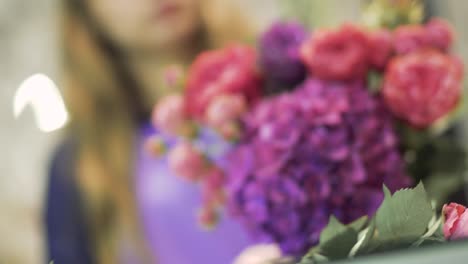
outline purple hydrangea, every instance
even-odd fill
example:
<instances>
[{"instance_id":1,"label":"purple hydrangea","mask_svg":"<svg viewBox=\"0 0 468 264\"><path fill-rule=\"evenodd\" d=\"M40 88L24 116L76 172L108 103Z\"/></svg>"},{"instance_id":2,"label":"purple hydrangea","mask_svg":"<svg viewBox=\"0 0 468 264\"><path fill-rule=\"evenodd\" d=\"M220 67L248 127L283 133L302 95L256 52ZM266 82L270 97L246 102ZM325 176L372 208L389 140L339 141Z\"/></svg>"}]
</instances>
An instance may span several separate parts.
<instances>
[{"instance_id":1,"label":"purple hydrangea","mask_svg":"<svg viewBox=\"0 0 468 264\"><path fill-rule=\"evenodd\" d=\"M392 126L392 121L380 100L372 96L360 82L352 83L345 83L328 82L317 79L309 79L294 91L276 96L262 102L244 118L245 135L229 156L229 163L226 169L227 177L228 206L234 217L238 218L249 231L260 240L279 243L284 253L297 256L318 242L320 233L328 221L330 215L334 215L343 222L348 223L364 215L373 215L383 199L382 184L385 183L392 191L409 185L411 181L405 174L404 163L398 149L397 137Z\"/></svg>"},{"instance_id":2,"label":"purple hydrangea","mask_svg":"<svg viewBox=\"0 0 468 264\"><path fill-rule=\"evenodd\" d=\"M292 87L304 80L306 72L304 66L299 57L299 52L300 46L307 36L306 30L298 23L292 22L277 22L270 27L261 37L259 43L259 62L266 78L269 82L277 85L290 86Z\"/></svg>"}]
</instances>

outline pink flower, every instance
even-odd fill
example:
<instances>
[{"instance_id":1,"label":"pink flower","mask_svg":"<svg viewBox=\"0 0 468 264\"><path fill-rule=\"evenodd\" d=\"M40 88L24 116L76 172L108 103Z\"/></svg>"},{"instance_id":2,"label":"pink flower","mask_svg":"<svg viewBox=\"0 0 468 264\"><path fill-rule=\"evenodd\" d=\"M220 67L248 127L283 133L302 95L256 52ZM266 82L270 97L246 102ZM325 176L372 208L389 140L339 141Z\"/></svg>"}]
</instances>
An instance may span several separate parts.
<instances>
[{"instance_id":1,"label":"pink flower","mask_svg":"<svg viewBox=\"0 0 468 264\"><path fill-rule=\"evenodd\" d=\"M453 43L454 37L454 33L451 25L447 22L441 19L434 18L429 21L426 26L426 30L428 35L429 42L431 46L439 49L443 51L447 51Z\"/></svg>"},{"instance_id":2,"label":"pink flower","mask_svg":"<svg viewBox=\"0 0 468 264\"><path fill-rule=\"evenodd\" d=\"M207 123L215 128L220 129L225 123L236 121L241 115L247 111L247 104L243 96L239 95L221 95L213 99L208 108L205 115L205 119Z\"/></svg>"},{"instance_id":3,"label":"pink flower","mask_svg":"<svg viewBox=\"0 0 468 264\"><path fill-rule=\"evenodd\" d=\"M312 37L303 44L300 51L302 60L308 68L311 74L323 79L340 80L347 80L357 78L363 78L367 72L369 64L368 59L368 42L366 34L360 29L350 24L346 24L336 30L319 30L314 33Z\"/></svg>"},{"instance_id":4,"label":"pink flower","mask_svg":"<svg viewBox=\"0 0 468 264\"><path fill-rule=\"evenodd\" d=\"M453 203L444 205L442 211L445 218L445 222L443 228L444 235L447 240L456 240L468 238L468 212L467 208L459 204Z\"/></svg>"},{"instance_id":5,"label":"pink flower","mask_svg":"<svg viewBox=\"0 0 468 264\"><path fill-rule=\"evenodd\" d=\"M372 32L368 33L369 49L369 58L371 66L375 68L380 70L384 68L387 64L393 52L393 37L391 32L387 30L380 30Z\"/></svg>"},{"instance_id":6,"label":"pink flower","mask_svg":"<svg viewBox=\"0 0 468 264\"><path fill-rule=\"evenodd\" d=\"M211 229L215 227L219 220L219 215L215 208L209 207L205 207L200 210L198 217L198 220L201 225L207 229Z\"/></svg>"},{"instance_id":7,"label":"pink flower","mask_svg":"<svg viewBox=\"0 0 468 264\"><path fill-rule=\"evenodd\" d=\"M417 128L425 128L454 109L459 101L462 90L463 66L458 59L435 50L421 50L416 52L394 58L390 63L385 74L382 93L387 105L395 115Z\"/></svg>"},{"instance_id":8,"label":"pink flower","mask_svg":"<svg viewBox=\"0 0 468 264\"><path fill-rule=\"evenodd\" d=\"M422 25L405 25L397 28L394 33L394 41L395 49L398 54L405 54L416 51L422 48L429 47L429 39L427 33L425 29Z\"/></svg>"},{"instance_id":9,"label":"pink flower","mask_svg":"<svg viewBox=\"0 0 468 264\"><path fill-rule=\"evenodd\" d=\"M201 152L196 149L193 145L188 142L183 141L179 143L169 151L168 157L168 161L169 167L176 175L190 181L196 181L202 178L206 172L207 166L207 161Z\"/></svg>"},{"instance_id":10,"label":"pink flower","mask_svg":"<svg viewBox=\"0 0 468 264\"><path fill-rule=\"evenodd\" d=\"M225 177L224 173L218 168L213 168L208 172L207 172L205 177L202 183L202 197L203 203L205 207L212 207L221 206L225 204L225 199L226 199L224 191Z\"/></svg>"},{"instance_id":11,"label":"pink flower","mask_svg":"<svg viewBox=\"0 0 468 264\"><path fill-rule=\"evenodd\" d=\"M186 115L184 99L181 95L170 95L161 99L154 109L152 115L152 122L155 127L166 133L175 134L181 132L182 127L187 121L187 115Z\"/></svg>"},{"instance_id":12,"label":"pink flower","mask_svg":"<svg viewBox=\"0 0 468 264\"><path fill-rule=\"evenodd\" d=\"M187 81L186 96L187 109L190 115L203 120L206 110L214 99L221 95L232 94L243 96L248 104L254 103L261 96L262 81L257 71L255 50L247 46L235 45L223 49L205 52L198 56L190 68Z\"/></svg>"},{"instance_id":13,"label":"pink flower","mask_svg":"<svg viewBox=\"0 0 468 264\"><path fill-rule=\"evenodd\" d=\"M449 49L453 42L454 36L453 30L450 25L450 24L443 20L439 19L432 19L425 25L406 25L398 27L394 32L395 38L395 49L398 54L405 54L416 51L420 49L430 48L434 48L445 52Z\"/></svg>"}]
</instances>

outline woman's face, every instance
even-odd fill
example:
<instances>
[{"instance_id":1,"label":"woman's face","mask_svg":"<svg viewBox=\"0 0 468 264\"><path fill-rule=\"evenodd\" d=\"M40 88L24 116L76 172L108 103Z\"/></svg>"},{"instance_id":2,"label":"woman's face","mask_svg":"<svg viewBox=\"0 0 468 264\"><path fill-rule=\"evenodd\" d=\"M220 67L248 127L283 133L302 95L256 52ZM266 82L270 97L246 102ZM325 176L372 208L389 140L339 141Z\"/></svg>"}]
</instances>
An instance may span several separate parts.
<instances>
[{"instance_id":1,"label":"woman's face","mask_svg":"<svg viewBox=\"0 0 468 264\"><path fill-rule=\"evenodd\" d=\"M199 0L87 0L90 11L109 38L113 41L121 48L129 52L145 52L162 51L167 50L186 41L199 29L201 22L198 4Z\"/></svg>"}]
</instances>

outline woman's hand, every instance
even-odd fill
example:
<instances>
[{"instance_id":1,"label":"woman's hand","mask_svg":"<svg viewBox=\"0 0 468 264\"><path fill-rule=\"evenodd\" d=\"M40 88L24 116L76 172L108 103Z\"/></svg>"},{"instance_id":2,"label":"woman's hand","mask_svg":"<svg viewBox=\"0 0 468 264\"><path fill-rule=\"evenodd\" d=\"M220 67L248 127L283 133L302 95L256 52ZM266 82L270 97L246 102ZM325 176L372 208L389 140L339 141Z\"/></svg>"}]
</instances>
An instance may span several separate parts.
<instances>
[{"instance_id":1,"label":"woman's hand","mask_svg":"<svg viewBox=\"0 0 468 264\"><path fill-rule=\"evenodd\" d=\"M276 261L282 257L281 251L277 244L259 244L257 245L251 246L245 249L236 259L232 264L271 264L276 263Z\"/></svg>"}]
</instances>

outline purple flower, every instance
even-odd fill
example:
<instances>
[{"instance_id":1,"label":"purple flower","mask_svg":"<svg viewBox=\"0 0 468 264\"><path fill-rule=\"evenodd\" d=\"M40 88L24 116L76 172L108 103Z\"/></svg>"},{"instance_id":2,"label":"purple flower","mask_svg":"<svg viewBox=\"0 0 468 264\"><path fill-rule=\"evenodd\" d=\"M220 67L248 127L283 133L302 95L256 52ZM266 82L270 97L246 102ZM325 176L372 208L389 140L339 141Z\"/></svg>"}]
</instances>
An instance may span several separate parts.
<instances>
[{"instance_id":1,"label":"purple flower","mask_svg":"<svg viewBox=\"0 0 468 264\"><path fill-rule=\"evenodd\" d=\"M397 138L392 126L392 121L379 98L372 97L361 82L345 83L309 79L294 91L264 100L243 118L245 133L239 144L229 155L228 165L225 169L227 176L228 205L231 212L246 226L248 230L262 240L278 242L285 254L299 255L318 242L320 233L328 221L330 215L334 215L342 221L348 223L363 215L373 215L382 200L382 184L385 183L392 191L410 185L410 180L404 172L404 164L398 150Z\"/></svg>"},{"instance_id":2,"label":"purple flower","mask_svg":"<svg viewBox=\"0 0 468 264\"><path fill-rule=\"evenodd\" d=\"M293 22L277 22L270 27L261 37L259 43L259 57L260 65L266 78L268 83L273 84L293 87L305 79L305 67L302 63L299 57L299 50L300 46L307 36L307 32L300 24Z\"/></svg>"}]
</instances>

